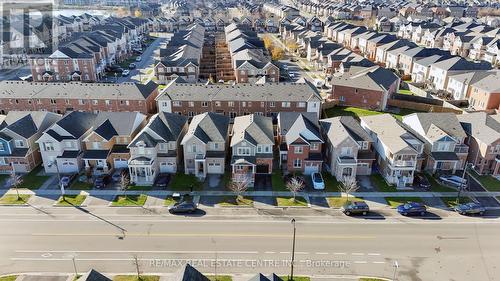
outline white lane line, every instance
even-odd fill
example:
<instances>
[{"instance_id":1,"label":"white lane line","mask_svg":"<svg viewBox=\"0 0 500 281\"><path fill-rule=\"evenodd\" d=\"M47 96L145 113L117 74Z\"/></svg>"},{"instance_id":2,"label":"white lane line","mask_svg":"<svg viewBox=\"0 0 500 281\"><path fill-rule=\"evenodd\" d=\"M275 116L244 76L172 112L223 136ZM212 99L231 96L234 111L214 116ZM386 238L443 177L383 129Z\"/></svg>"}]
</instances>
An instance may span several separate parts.
<instances>
[{"instance_id":1,"label":"white lane line","mask_svg":"<svg viewBox=\"0 0 500 281\"><path fill-rule=\"evenodd\" d=\"M346 253L332 253L335 255L346 255Z\"/></svg>"},{"instance_id":2,"label":"white lane line","mask_svg":"<svg viewBox=\"0 0 500 281\"><path fill-rule=\"evenodd\" d=\"M296 254L307 255L311 253L308 252L295 252Z\"/></svg>"},{"instance_id":3,"label":"white lane line","mask_svg":"<svg viewBox=\"0 0 500 281\"><path fill-rule=\"evenodd\" d=\"M317 255L328 255L328 253L326 252L316 252Z\"/></svg>"},{"instance_id":4,"label":"white lane line","mask_svg":"<svg viewBox=\"0 0 500 281\"><path fill-rule=\"evenodd\" d=\"M21 253L171 253L178 254L176 253L185 254L213 254L215 251L179 251L145 250L140 250L136 251L132 250L126 251L128 250L17 250L14 252ZM217 251L217 253L222 254L258 254L258 251Z\"/></svg>"},{"instance_id":5,"label":"white lane line","mask_svg":"<svg viewBox=\"0 0 500 281\"><path fill-rule=\"evenodd\" d=\"M355 264L365 264L368 262L366 261L354 261Z\"/></svg>"},{"instance_id":6,"label":"white lane line","mask_svg":"<svg viewBox=\"0 0 500 281\"><path fill-rule=\"evenodd\" d=\"M378 253L369 253L366 255L373 256L379 256L382 254Z\"/></svg>"},{"instance_id":7,"label":"white lane line","mask_svg":"<svg viewBox=\"0 0 500 281\"><path fill-rule=\"evenodd\" d=\"M273 251L267 251L263 253L267 254L275 254L275 252Z\"/></svg>"},{"instance_id":8,"label":"white lane line","mask_svg":"<svg viewBox=\"0 0 500 281\"><path fill-rule=\"evenodd\" d=\"M383 261L375 261L371 263L375 264L385 264L385 262Z\"/></svg>"},{"instance_id":9,"label":"white lane line","mask_svg":"<svg viewBox=\"0 0 500 281\"><path fill-rule=\"evenodd\" d=\"M281 254L290 254L290 252L278 252Z\"/></svg>"},{"instance_id":10,"label":"white lane line","mask_svg":"<svg viewBox=\"0 0 500 281\"><path fill-rule=\"evenodd\" d=\"M351 255L357 256L361 256L365 254L363 253L351 253Z\"/></svg>"}]
</instances>

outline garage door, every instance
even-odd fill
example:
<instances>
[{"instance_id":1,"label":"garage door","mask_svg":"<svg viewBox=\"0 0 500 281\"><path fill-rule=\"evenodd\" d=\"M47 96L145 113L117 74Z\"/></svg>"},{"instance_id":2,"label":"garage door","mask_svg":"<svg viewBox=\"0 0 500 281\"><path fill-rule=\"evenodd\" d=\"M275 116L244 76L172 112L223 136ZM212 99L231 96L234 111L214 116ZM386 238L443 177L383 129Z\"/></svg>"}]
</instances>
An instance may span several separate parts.
<instances>
[{"instance_id":1,"label":"garage door","mask_svg":"<svg viewBox=\"0 0 500 281\"><path fill-rule=\"evenodd\" d=\"M304 174L309 175L316 172L319 172L319 166L317 165L306 165L304 170Z\"/></svg>"},{"instance_id":2,"label":"garage door","mask_svg":"<svg viewBox=\"0 0 500 281\"><path fill-rule=\"evenodd\" d=\"M160 165L160 172L163 173L174 173L175 171L175 163L171 162L161 162Z\"/></svg>"},{"instance_id":3,"label":"garage door","mask_svg":"<svg viewBox=\"0 0 500 281\"><path fill-rule=\"evenodd\" d=\"M207 172L213 174L222 174L223 172L222 165L219 163L209 163Z\"/></svg>"},{"instance_id":4,"label":"garage door","mask_svg":"<svg viewBox=\"0 0 500 281\"><path fill-rule=\"evenodd\" d=\"M61 170L60 172L64 174L78 173L78 167L75 162L65 161L61 163Z\"/></svg>"},{"instance_id":5,"label":"garage door","mask_svg":"<svg viewBox=\"0 0 500 281\"><path fill-rule=\"evenodd\" d=\"M128 163L127 159L117 158L115 159L114 160L114 165L115 169L126 168L128 167Z\"/></svg>"}]
</instances>

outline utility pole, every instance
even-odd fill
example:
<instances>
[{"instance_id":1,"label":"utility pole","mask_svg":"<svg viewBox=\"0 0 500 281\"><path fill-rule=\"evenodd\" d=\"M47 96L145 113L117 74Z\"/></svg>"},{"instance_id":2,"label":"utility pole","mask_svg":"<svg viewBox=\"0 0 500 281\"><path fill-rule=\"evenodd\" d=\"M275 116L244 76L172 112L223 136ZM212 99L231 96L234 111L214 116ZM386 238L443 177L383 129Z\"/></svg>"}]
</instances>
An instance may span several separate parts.
<instances>
[{"instance_id":1,"label":"utility pole","mask_svg":"<svg viewBox=\"0 0 500 281\"><path fill-rule=\"evenodd\" d=\"M75 273L75 276L78 277L78 273L76 265L75 256L72 256L72 260Z\"/></svg>"},{"instance_id":2,"label":"utility pole","mask_svg":"<svg viewBox=\"0 0 500 281\"><path fill-rule=\"evenodd\" d=\"M462 189L464 189L466 187L465 178L466 172L469 165L469 164L470 163L466 162L464 168L464 170L462 176L462 182L460 183L460 187L459 187L457 195L456 202L457 205L460 204L460 197Z\"/></svg>"},{"instance_id":3,"label":"utility pole","mask_svg":"<svg viewBox=\"0 0 500 281\"><path fill-rule=\"evenodd\" d=\"M140 280L140 274L139 263L138 256L136 255L133 256L135 267L136 265L137 280Z\"/></svg>"},{"instance_id":4,"label":"utility pole","mask_svg":"<svg viewBox=\"0 0 500 281\"><path fill-rule=\"evenodd\" d=\"M295 247L296 231L295 218L292 218L291 222L293 226L293 239L292 248L291 265L291 271L290 278L289 280L293 281L294 261L295 251Z\"/></svg>"},{"instance_id":5,"label":"utility pole","mask_svg":"<svg viewBox=\"0 0 500 281\"><path fill-rule=\"evenodd\" d=\"M394 261L393 268L394 266L393 281L396 281L397 279L396 280L397 276L397 271L399 267L399 265L397 261Z\"/></svg>"}]
</instances>

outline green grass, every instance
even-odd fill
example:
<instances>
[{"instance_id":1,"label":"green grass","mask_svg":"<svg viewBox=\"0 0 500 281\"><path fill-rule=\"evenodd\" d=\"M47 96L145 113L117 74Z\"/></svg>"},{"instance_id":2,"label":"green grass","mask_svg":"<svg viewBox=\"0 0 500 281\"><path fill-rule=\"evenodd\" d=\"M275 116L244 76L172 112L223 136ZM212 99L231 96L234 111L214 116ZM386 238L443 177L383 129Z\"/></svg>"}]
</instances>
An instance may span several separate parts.
<instances>
[{"instance_id":1,"label":"green grass","mask_svg":"<svg viewBox=\"0 0 500 281\"><path fill-rule=\"evenodd\" d=\"M193 186L193 190L200 190L202 187L202 183L193 175L188 175L181 173L176 173L176 174L172 176L171 182L167 188L177 191L189 191L191 186Z\"/></svg>"},{"instance_id":2,"label":"green grass","mask_svg":"<svg viewBox=\"0 0 500 281\"><path fill-rule=\"evenodd\" d=\"M429 182L431 185L431 191L436 192L457 192L457 190L447 186L441 184L432 176L428 174L425 174L425 175L429 181Z\"/></svg>"},{"instance_id":3,"label":"green grass","mask_svg":"<svg viewBox=\"0 0 500 281\"><path fill-rule=\"evenodd\" d=\"M136 275L118 275L113 278L113 281L158 281L160 280L160 276L150 275L140 276L138 279Z\"/></svg>"},{"instance_id":4,"label":"green grass","mask_svg":"<svg viewBox=\"0 0 500 281\"><path fill-rule=\"evenodd\" d=\"M397 92L400 94L413 95L415 94L412 92L413 91L401 89Z\"/></svg>"},{"instance_id":5,"label":"green grass","mask_svg":"<svg viewBox=\"0 0 500 281\"><path fill-rule=\"evenodd\" d=\"M24 194L20 194L20 200L18 200L17 194L6 194L0 198L0 205L21 205L26 204L29 199L32 196L30 195Z\"/></svg>"},{"instance_id":6,"label":"green grass","mask_svg":"<svg viewBox=\"0 0 500 281\"><path fill-rule=\"evenodd\" d=\"M79 206L83 203L86 198L86 195L85 195L79 194L81 195L65 195L65 199L64 201L62 196L58 199L57 206Z\"/></svg>"},{"instance_id":7,"label":"green grass","mask_svg":"<svg viewBox=\"0 0 500 281\"><path fill-rule=\"evenodd\" d=\"M244 197L238 200L236 196L222 196L224 197L220 197L220 201L217 204L220 206L226 207L237 206L253 206L253 199L250 197Z\"/></svg>"},{"instance_id":8,"label":"green grass","mask_svg":"<svg viewBox=\"0 0 500 281\"><path fill-rule=\"evenodd\" d=\"M294 276L293 280L291 281L310 281L310 278L309 277L301 276ZM289 277L290 276L280 276L280 278L285 281L291 280L289 278Z\"/></svg>"},{"instance_id":9,"label":"green grass","mask_svg":"<svg viewBox=\"0 0 500 281\"><path fill-rule=\"evenodd\" d=\"M343 197L327 197L326 199L328 203L331 208L339 208L343 206L346 202L346 198L347 199L344 195ZM349 195L349 200L350 202L359 201L363 201L363 199L361 198L350 196Z\"/></svg>"},{"instance_id":10,"label":"green grass","mask_svg":"<svg viewBox=\"0 0 500 281\"><path fill-rule=\"evenodd\" d=\"M456 206L457 205L456 200L458 198L454 197L440 197L440 198L446 206L452 208ZM473 201L468 197L460 197L460 201L459 204L469 203Z\"/></svg>"},{"instance_id":11,"label":"green grass","mask_svg":"<svg viewBox=\"0 0 500 281\"><path fill-rule=\"evenodd\" d=\"M385 180L382 175L378 174L375 174L370 176L370 180L375 187L381 192L397 192L397 190L395 186L390 186Z\"/></svg>"},{"instance_id":12,"label":"green grass","mask_svg":"<svg viewBox=\"0 0 500 281\"><path fill-rule=\"evenodd\" d=\"M340 187L340 183L336 180L336 178L331 175L331 174L327 172L323 172L322 175L325 185L325 191L328 192L339 192L340 190L339 185Z\"/></svg>"},{"instance_id":13,"label":"green grass","mask_svg":"<svg viewBox=\"0 0 500 281\"><path fill-rule=\"evenodd\" d=\"M359 278L358 281L387 281L387 279L373 278Z\"/></svg>"},{"instance_id":14,"label":"green grass","mask_svg":"<svg viewBox=\"0 0 500 281\"><path fill-rule=\"evenodd\" d=\"M93 183L85 182L81 182L77 180L73 181L71 185L70 185L68 189L73 190L91 190L93 187Z\"/></svg>"},{"instance_id":15,"label":"green grass","mask_svg":"<svg viewBox=\"0 0 500 281\"><path fill-rule=\"evenodd\" d=\"M5 174L0 174L0 185L2 185L5 180L9 178L9 175Z\"/></svg>"},{"instance_id":16,"label":"green grass","mask_svg":"<svg viewBox=\"0 0 500 281\"><path fill-rule=\"evenodd\" d=\"M217 279L215 276L211 275L210 275L208 276L207 276L209 280L214 281L232 281L232 277L227 275L217 275Z\"/></svg>"},{"instance_id":17,"label":"green grass","mask_svg":"<svg viewBox=\"0 0 500 281\"><path fill-rule=\"evenodd\" d=\"M422 202L422 198L420 197L385 197L385 201L386 200L388 205L392 207L397 207L397 206L405 203L410 201L414 202L418 202L420 203Z\"/></svg>"},{"instance_id":18,"label":"green grass","mask_svg":"<svg viewBox=\"0 0 500 281\"><path fill-rule=\"evenodd\" d=\"M16 275L8 275L10 276L6 276L0 277L0 281L14 281L16 280L18 276Z\"/></svg>"},{"instance_id":19,"label":"green grass","mask_svg":"<svg viewBox=\"0 0 500 281\"><path fill-rule=\"evenodd\" d=\"M127 188L127 190L132 191L148 191L152 190L153 187L151 186L147 186L133 185L129 185Z\"/></svg>"},{"instance_id":20,"label":"green grass","mask_svg":"<svg viewBox=\"0 0 500 281\"><path fill-rule=\"evenodd\" d=\"M50 177L51 176L37 176L38 173L42 171L43 167L40 165L27 174L22 177L22 182L19 186L19 188L25 188L33 190L35 190L41 187Z\"/></svg>"},{"instance_id":21,"label":"green grass","mask_svg":"<svg viewBox=\"0 0 500 281\"><path fill-rule=\"evenodd\" d=\"M480 181L483 187L487 189L487 190L491 192L495 192L500 191L500 181L493 177L489 175L481 175L477 174L477 172L471 169L469 170L473 177Z\"/></svg>"},{"instance_id":22,"label":"green grass","mask_svg":"<svg viewBox=\"0 0 500 281\"><path fill-rule=\"evenodd\" d=\"M287 189L284 181L282 172L280 171L274 171L272 174L272 190L275 191L288 191L288 189Z\"/></svg>"},{"instance_id":23,"label":"green grass","mask_svg":"<svg viewBox=\"0 0 500 281\"><path fill-rule=\"evenodd\" d=\"M326 109L326 113L327 117L346 116L352 116L358 118L358 117L374 115L382 114L383 112L364 109L360 108L352 107L345 107L337 106L332 108Z\"/></svg>"},{"instance_id":24,"label":"green grass","mask_svg":"<svg viewBox=\"0 0 500 281\"><path fill-rule=\"evenodd\" d=\"M146 201L147 197L147 195L143 194L139 195L119 195L114 198L112 202L112 206L143 206Z\"/></svg>"},{"instance_id":25,"label":"green grass","mask_svg":"<svg viewBox=\"0 0 500 281\"><path fill-rule=\"evenodd\" d=\"M277 205L281 207L292 207L297 206L302 207L306 207L308 206L307 202L304 197L299 196L298 195L294 201L293 198L294 197L276 197Z\"/></svg>"},{"instance_id":26,"label":"green grass","mask_svg":"<svg viewBox=\"0 0 500 281\"><path fill-rule=\"evenodd\" d=\"M175 199L170 196L169 196L165 198L164 203L165 206L169 206L177 202Z\"/></svg>"}]
</instances>

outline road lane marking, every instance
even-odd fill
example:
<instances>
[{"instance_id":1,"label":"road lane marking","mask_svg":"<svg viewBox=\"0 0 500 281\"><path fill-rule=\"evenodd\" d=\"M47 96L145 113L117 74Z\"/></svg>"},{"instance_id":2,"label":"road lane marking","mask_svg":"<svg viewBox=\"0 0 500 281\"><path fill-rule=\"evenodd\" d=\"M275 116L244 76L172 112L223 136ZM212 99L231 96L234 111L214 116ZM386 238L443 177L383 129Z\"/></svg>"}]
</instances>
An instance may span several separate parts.
<instances>
[{"instance_id":1,"label":"road lane marking","mask_svg":"<svg viewBox=\"0 0 500 281\"><path fill-rule=\"evenodd\" d=\"M351 253L351 255L358 256L364 255L364 253Z\"/></svg>"},{"instance_id":2,"label":"road lane marking","mask_svg":"<svg viewBox=\"0 0 500 281\"><path fill-rule=\"evenodd\" d=\"M365 264L368 262L366 261L354 261L355 264Z\"/></svg>"},{"instance_id":3,"label":"road lane marking","mask_svg":"<svg viewBox=\"0 0 500 281\"><path fill-rule=\"evenodd\" d=\"M158 250L136 250L138 251L130 250L16 250L15 253L45 253L49 255L56 253L172 253L195 254L212 254L216 251L190 251ZM217 251L217 253L222 254L258 254L258 251Z\"/></svg>"},{"instance_id":4,"label":"road lane marking","mask_svg":"<svg viewBox=\"0 0 500 281\"><path fill-rule=\"evenodd\" d=\"M292 237L292 235L274 234L259 234L237 233L126 233L120 233L115 233L32 233L31 236L102 236L107 236L116 237L116 236L133 237L194 237L198 238L202 236L209 237L243 237L266 238L284 238L288 239ZM308 239L344 239L348 240L365 239L375 239L377 236L359 236L347 235L343 236L337 235L297 235L297 238Z\"/></svg>"},{"instance_id":5,"label":"road lane marking","mask_svg":"<svg viewBox=\"0 0 500 281\"><path fill-rule=\"evenodd\" d=\"M366 255L373 256L379 256L382 254L378 253L369 253Z\"/></svg>"},{"instance_id":6,"label":"road lane marking","mask_svg":"<svg viewBox=\"0 0 500 281\"><path fill-rule=\"evenodd\" d=\"M275 254L275 252L273 251L266 251L265 254Z\"/></svg>"},{"instance_id":7,"label":"road lane marking","mask_svg":"<svg viewBox=\"0 0 500 281\"><path fill-rule=\"evenodd\" d=\"M280 254L290 254L290 252L280 252Z\"/></svg>"},{"instance_id":8,"label":"road lane marking","mask_svg":"<svg viewBox=\"0 0 500 281\"><path fill-rule=\"evenodd\" d=\"M374 261L371 263L376 264L385 264L385 262L383 261Z\"/></svg>"},{"instance_id":9,"label":"road lane marking","mask_svg":"<svg viewBox=\"0 0 500 281\"><path fill-rule=\"evenodd\" d=\"M334 255L346 255L346 253L334 253Z\"/></svg>"},{"instance_id":10,"label":"road lane marking","mask_svg":"<svg viewBox=\"0 0 500 281\"><path fill-rule=\"evenodd\" d=\"M327 255L330 253L324 252L316 252L317 255Z\"/></svg>"}]
</instances>

